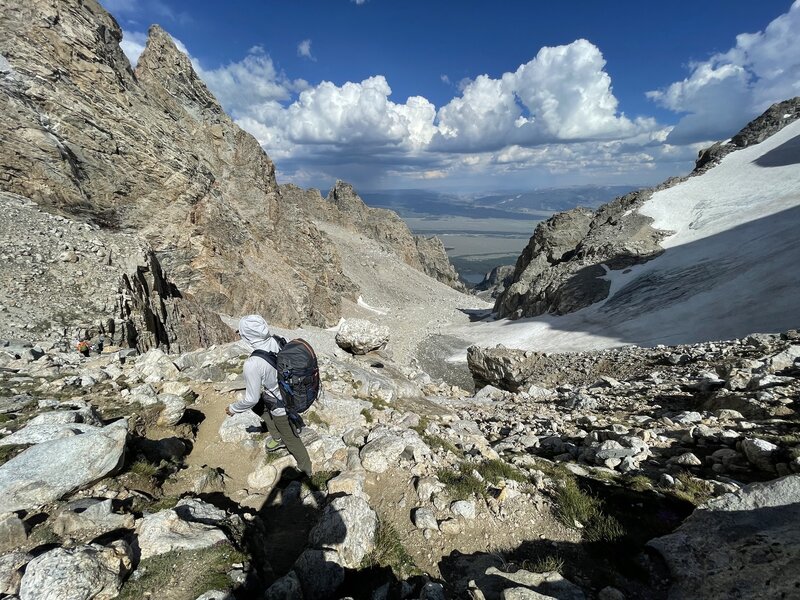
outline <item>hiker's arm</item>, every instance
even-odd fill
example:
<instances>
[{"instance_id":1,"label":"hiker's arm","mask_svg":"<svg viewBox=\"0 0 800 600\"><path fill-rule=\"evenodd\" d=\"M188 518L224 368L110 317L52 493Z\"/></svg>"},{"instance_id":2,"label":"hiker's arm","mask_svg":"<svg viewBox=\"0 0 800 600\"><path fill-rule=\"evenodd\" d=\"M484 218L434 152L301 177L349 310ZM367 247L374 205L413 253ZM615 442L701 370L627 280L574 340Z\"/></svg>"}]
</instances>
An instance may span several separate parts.
<instances>
[{"instance_id":1,"label":"hiker's arm","mask_svg":"<svg viewBox=\"0 0 800 600\"><path fill-rule=\"evenodd\" d=\"M254 360L249 359L244 362L243 372L246 385L244 398L230 405L226 412L231 413L239 413L247 411L257 404L260 397L262 377L258 362ZM261 359L255 359L262 362Z\"/></svg>"}]
</instances>

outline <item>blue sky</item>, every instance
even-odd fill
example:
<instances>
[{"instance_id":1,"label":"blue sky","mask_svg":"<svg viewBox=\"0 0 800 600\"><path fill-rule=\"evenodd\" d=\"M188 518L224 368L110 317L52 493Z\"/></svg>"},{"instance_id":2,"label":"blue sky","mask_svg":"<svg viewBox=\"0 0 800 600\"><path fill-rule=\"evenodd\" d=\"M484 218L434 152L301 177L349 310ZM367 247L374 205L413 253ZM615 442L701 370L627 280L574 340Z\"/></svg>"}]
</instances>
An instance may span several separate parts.
<instances>
[{"instance_id":1,"label":"blue sky","mask_svg":"<svg viewBox=\"0 0 800 600\"><path fill-rule=\"evenodd\" d=\"M236 121L255 136L276 163L279 181L326 189L337 177L351 181L360 189L420 187L463 193L593 183L654 183L689 170L699 148L730 135L773 102L800 94L800 0L707 0L703 2L584 1L540 2L515 0L477 1L301 0L255 1L101 0L123 27L125 51L134 62L146 41L148 25L161 24L190 55L197 70Z\"/></svg>"}]
</instances>

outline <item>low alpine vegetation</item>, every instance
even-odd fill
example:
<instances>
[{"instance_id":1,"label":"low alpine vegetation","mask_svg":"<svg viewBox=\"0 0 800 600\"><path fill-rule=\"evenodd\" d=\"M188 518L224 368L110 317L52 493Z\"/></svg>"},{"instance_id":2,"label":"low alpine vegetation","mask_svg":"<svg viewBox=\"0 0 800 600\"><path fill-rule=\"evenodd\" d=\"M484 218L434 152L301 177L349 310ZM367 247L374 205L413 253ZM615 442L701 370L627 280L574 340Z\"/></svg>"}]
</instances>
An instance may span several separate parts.
<instances>
[{"instance_id":1,"label":"low alpine vegetation","mask_svg":"<svg viewBox=\"0 0 800 600\"><path fill-rule=\"evenodd\" d=\"M412 557L405 548L395 527L385 519L380 519L375 535L374 548L362 561L362 568L379 567L389 567L398 578L405 578L420 573Z\"/></svg>"}]
</instances>

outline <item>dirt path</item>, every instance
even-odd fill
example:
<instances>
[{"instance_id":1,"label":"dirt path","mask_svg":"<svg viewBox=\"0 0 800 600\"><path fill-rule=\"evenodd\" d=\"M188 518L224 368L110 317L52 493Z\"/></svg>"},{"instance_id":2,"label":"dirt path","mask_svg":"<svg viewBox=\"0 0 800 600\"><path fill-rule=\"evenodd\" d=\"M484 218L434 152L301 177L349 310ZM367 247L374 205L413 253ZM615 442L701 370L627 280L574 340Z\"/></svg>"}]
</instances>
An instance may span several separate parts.
<instances>
[{"instance_id":1,"label":"dirt path","mask_svg":"<svg viewBox=\"0 0 800 600\"><path fill-rule=\"evenodd\" d=\"M194 388L199 397L192 408L201 412L205 417L199 425L192 452L186 458L186 466L205 466L222 468L229 480L226 486L226 495L230 496L234 492L247 487L247 476L261 464L264 454L260 447L249 450L243 448L241 444L221 442L218 429L226 418L225 409L234 399L234 392L218 392L213 384L203 384Z\"/></svg>"}]
</instances>

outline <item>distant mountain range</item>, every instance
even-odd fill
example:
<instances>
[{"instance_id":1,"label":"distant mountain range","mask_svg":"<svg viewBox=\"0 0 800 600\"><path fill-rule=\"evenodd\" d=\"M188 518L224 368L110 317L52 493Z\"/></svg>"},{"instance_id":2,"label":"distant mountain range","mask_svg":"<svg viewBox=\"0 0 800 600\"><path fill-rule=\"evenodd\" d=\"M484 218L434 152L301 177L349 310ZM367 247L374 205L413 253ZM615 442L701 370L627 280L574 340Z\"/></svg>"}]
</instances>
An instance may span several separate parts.
<instances>
[{"instance_id":1,"label":"distant mountain range","mask_svg":"<svg viewBox=\"0 0 800 600\"><path fill-rule=\"evenodd\" d=\"M525 191L501 191L478 195L466 196L419 189L386 190L363 192L362 197L368 205L392 209L403 217L417 217L425 215L456 216L475 218L496 218L540 220L542 216L580 206L594 208L639 187L634 185L602 186L587 185L559 188L550 188Z\"/></svg>"}]
</instances>

